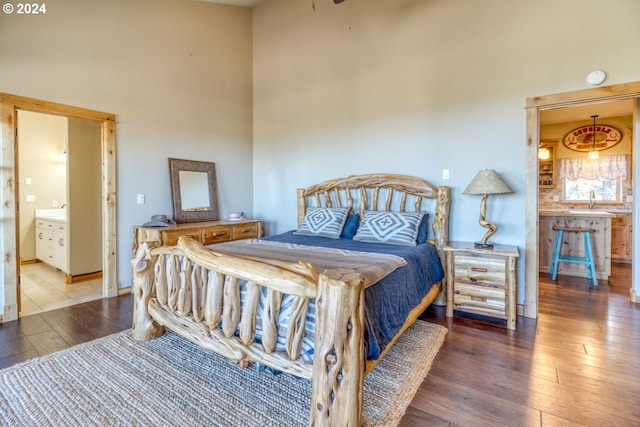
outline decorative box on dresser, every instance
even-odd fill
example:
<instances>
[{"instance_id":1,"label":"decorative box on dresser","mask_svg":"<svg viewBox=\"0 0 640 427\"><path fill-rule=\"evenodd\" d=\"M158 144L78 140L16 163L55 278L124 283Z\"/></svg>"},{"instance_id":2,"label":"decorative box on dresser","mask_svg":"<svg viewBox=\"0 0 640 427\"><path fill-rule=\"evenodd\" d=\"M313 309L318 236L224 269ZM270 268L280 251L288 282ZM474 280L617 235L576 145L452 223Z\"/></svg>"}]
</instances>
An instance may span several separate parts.
<instances>
[{"instance_id":1,"label":"decorative box on dresser","mask_svg":"<svg viewBox=\"0 0 640 427\"><path fill-rule=\"evenodd\" d=\"M263 222L259 220L227 221L222 220L212 221L181 223L167 227L148 227L138 226L134 227L134 240L133 253L135 254L139 245L146 242L151 246L172 246L176 245L180 236L188 236L196 240L205 245L224 242L228 241L262 237L263 233Z\"/></svg>"},{"instance_id":2,"label":"decorative box on dresser","mask_svg":"<svg viewBox=\"0 0 640 427\"><path fill-rule=\"evenodd\" d=\"M446 256L447 282L447 303L446 316L453 317L454 310L498 318L506 320L507 329L516 329L516 262L519 255L518 247L507 245L496 245L492 248L476 248L472 242L452 242L444 248Z\"/></svg>"}]
</instances>

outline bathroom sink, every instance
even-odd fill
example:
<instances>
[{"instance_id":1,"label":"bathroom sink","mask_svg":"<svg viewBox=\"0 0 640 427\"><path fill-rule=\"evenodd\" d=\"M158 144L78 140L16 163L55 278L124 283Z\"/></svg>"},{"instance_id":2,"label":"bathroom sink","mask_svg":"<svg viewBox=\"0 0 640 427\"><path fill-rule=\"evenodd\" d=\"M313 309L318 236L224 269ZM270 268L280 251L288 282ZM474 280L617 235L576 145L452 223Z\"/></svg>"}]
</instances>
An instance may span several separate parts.
<instances>
[{"instance_id":1,"label":"bathroom sink","mask_svg":"<svg viewBox=\"0 0 640 427\"><path fill-rule=\"evenodd\" d=\"M66 221L67 217L67 209L35 209L35 217L42 219L48 219L62 221Z\"/></svg>"}]
</instances>

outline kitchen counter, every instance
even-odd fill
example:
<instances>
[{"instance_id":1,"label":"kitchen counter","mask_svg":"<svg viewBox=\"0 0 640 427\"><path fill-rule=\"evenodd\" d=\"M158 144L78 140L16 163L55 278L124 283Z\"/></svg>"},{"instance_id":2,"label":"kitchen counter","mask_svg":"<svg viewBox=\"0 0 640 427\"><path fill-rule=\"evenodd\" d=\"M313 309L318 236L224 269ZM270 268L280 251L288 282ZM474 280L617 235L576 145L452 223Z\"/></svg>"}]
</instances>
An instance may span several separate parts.
<instances>
[{"instance_id":1,"label":"kitchen counter","mask_svg":"<svg viewBox=\"0 0 640 427\"><path fill-rule=\"evenodd\" d=\"M580 218L585 217L598 217L611 218L615 216L614 211L595 209L591 210L587 209L550 209L548 210L540 210L539 213L540 216L567 217L576 217Z\"/></svg>"},{"instance_id":2,"label":"kitchen counter","mask_svg":"<svg viewBox=\"0 0 640 427\"><path fill-rule=\"evenodd\" d=\"M579 228L588 228L596 230L592 235L592 242L598 279L607 281L611 271L611 227L612 219L616 216L612 211L596 209L556 209L552 210L539 210L539 271L543 273L549 273L552 261L555 241L555 232L552 228L557 225ZM563 240L563 255L569 255L583 257L585 253L582 233L564 233ZM558 274L582 277L587 277L586 267L580 264L566 263L560 262Z\"/></svg>"}]
</instances>

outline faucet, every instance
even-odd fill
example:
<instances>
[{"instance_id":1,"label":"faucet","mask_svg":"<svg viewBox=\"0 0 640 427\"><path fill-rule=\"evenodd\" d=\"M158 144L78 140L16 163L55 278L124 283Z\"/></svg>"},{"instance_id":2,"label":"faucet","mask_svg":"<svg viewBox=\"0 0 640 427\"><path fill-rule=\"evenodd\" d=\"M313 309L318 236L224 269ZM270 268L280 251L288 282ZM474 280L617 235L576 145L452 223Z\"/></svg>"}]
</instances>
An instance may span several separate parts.
<instances>
[{"instance_id":1,"label":"faucet","mask_svg":"<svg viewBox=\"0 0 640 427\"><path fill-rule=\"evenodd\" d=\"M592 210L595 206L596 202L596 198L594 190L591 190L589 194L589 209Z\"/></svg>"}]
</instances>

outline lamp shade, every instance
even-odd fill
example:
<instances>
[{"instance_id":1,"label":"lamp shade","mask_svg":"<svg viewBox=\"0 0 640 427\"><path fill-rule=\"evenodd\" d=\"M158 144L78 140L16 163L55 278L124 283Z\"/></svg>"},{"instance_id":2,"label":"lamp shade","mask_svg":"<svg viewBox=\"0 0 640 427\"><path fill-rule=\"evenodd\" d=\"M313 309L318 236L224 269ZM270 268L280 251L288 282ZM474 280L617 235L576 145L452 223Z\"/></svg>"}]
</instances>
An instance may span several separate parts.
<instances>
[{"instance_id":1,"label":"lamp shade","mask_svg":"<svg viewBox=\"0 0 640 427\"><path fill-rule=\"evenodd\" d=\"M514 192L511 188L499 175L495 170L487 170L480 170L468 186L464 191L463 194L475 195L494 194L505 194Z\"/></svg>"}]
</instances>

